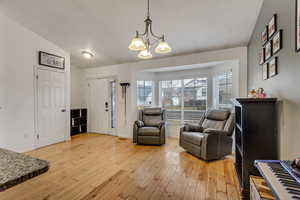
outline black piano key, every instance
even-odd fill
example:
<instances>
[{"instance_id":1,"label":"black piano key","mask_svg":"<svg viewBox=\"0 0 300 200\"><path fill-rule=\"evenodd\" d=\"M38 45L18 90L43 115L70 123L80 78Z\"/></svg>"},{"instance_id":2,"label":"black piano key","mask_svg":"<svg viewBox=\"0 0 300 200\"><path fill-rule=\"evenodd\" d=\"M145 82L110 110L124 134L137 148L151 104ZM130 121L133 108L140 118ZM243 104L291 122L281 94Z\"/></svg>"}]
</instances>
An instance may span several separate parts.
<instances>
[{"instance_id":1,"label":"black piano key","mask_svg":"<svg viewBox=\"0 0 300 200\"><path fill-rule=\"evenodd\" d=\"M297 182L293 179L279 178L279 181L282 182L291 182L296 184Z\"/></svg>"},{"instance_id":2,"label":"black piano key","mask_svg":"<svg viewBox=\"0 0 300 200\"><path fill-rule=\"evenodd\" d=\"M291 175L289 173L285 172L276 172L275 175Z\"/></svg>"},{"instance_id":3,"label":"black piano key","mask_svg":"<svg viewBox=\"0 0 300 200\"><path fill-rule=\"evenodd\" d=\"M300 194L300 190L294 188L288 187L287 190L292 191L299 192Z\"/></svg>"},{"instance_id":4,"label":"black piano key","mask_svg":"<svg viewBox=\"0 0 300 200\"><path fill-rule=\"evenodd\" d=\"M290 191L287 192L290 194L300 196L300 192Z\"/></svg>"},{"instance_id":5,"label":"black piano key","mask_svg":"<svg viewBox=\"0 0 300 200\"><path fill-rule=\"evenodd\" d=\"M288 190L289 195L290 194L299 195L300 197L300 191Z\"/></svg>"},{"instance_id":6,"label":"black piano key","mask_svg":"<svg viewBox=\"0 0 300 200\"><path fill-rule=\"evenodd\" d=\"M295 182L285 181L280 181L280 183L285 184L291 185L295 187L300 187L300 185Z\"/></svg>"},{"instance_id":7,"label":"black piano key","mask_svg":"<svg viewBox=\"0 0 300 200\"><path fill-rule=\"evenodd\" d=\"M288 184L292 184L298 186L300 185L297 183L298 182L287 180L279 180L279 182Z\"/></svg>"},{"instance_id":8,"label":"black piano key","mask_svg":"<svg viewBox=\"0 0 300 200\"><path fill-rule=\"evenodd\" d=\"M295 180L289 176L283 176L279 175L275 177L291 180Z\"/></svg>"},{"instance_id":9,"label":"black piano key","mask_svg":"<svg viewBox=\"0 0 300 200\"><path fill-rule=\"evenodd\" d=\"M290 184L283 184L284 188L286 189L287 188L291 188L300 189L300 187L299 186L295 186Z\"/></svg>"},{"instance_id":10,"label":"black piano key","mask_svg":"<svg viewBox=\"0 0 300 200\"><path fill-rule=\"evenodd\" d=\"M300 199L300 197L298 196L292 196L293 199Z\"/></svg>"}]
</instances>

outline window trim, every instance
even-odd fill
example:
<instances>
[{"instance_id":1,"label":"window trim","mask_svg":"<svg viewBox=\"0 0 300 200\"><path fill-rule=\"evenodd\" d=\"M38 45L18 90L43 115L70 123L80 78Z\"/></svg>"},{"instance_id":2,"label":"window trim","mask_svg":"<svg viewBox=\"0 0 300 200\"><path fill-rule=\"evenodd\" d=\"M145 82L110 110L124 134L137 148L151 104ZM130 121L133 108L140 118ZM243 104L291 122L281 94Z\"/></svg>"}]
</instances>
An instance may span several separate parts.
<instances>
[{"instance_id":1,"label":"window trim","mask_svg":"<svg viewBox=\"0 0 300 200\"><path fill-rule=\"evenodd\" d=\"M231 72L231 86L232 84L231 91L231 95L233 99L234 93L233 89L234 91L233 83L234 79L233 78L233 69L230 68L230 69L218 73L213 76L213 99L214 105L215 107L228 108L232 108L232 104L230 103L226 104L222 103L220 103L220 96L219 77L225 74L226 74L226 78L227 76L228 78L227 74L230 72ZM226 83L226 87L230 84ZM227 78L225 79L228 80Z\"/></svg>"},{"instance_id":2,"label":"window trim","mask_svg":"<svg viewBox=\"0 0 300 200\"><path fill-rule=\"evenodd\" d=\"M208 105L208 98L209 80L209 75L201 75L201 76L194 77L196 76L190 77L184 77L169 79L159 80L159 104L162 108L162 81L166 81L179 80L181 81L181 109L179 110L168 110L166 107L166 111L168 111L172 112L172 111L176 112L181 111L181 119L175 120L176 119L171 119L169 120L174 122L177 121L181 123L184 123L188 121L194 121L192 120L185 120L184 117L184 112L193 111L191 110L185 110L184 103L184 91L185 89L184 84L184 80L189 79L197 80L198 79L206 79L206 91L205 106L205 110L196 110L193 112L205 113L207 109ZM193 87L196 88L200 88L198 87Z\"/></svg>"},{"instance_id":3,"label":"window trim","mask_svg":"<svg viewBox=\"0 0 300 200\"><path fill-rule=\"evenodd\" d=\"M136 105L139 106L145 107L146 106L150 106L154 105L155 95L155 81L151 80L136 80ZM145 99L144 102L141 104L139 104L138 99L140 96L138 94L138 87L139 89L138 82L141 81L145 83L143 84L144 86L143 88L145 89L145 84L146 81L150 81L152 85L151 88L152 95L151 98L151 104L147 104L145 103L146 101ZM147 96L142 96L145 97Z\"/></svg>"}]
</instances>

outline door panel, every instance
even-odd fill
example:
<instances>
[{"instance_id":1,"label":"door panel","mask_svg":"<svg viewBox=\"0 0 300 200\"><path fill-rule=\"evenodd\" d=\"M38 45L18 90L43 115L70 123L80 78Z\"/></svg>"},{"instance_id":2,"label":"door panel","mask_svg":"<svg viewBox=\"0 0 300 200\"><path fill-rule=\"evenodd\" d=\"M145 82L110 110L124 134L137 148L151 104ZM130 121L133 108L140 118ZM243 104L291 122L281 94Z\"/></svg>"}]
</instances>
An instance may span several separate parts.
<instances>
[{"instance_id":1,"label":"door panel","mask_svg":"<svg viewBox=\"0 0 300 200\"><path fill-rule=\"evenodd\" d=\"M89 113L89 130L90 132L106 134L111 134L110 123L110 105L109 100L110 102L109 95L109 81L106 79L95 79L97 80L93 80L89 81L89 98L88 107ZM106 105L107 102L107 107Z\"/></svg>"},{"instance_id":2,"label":"door panel","mask_svg":"<svg viewBox=\"0 0 300 200\"><path fill-rule=\"evenodd\" d=\"M44 70L38 70L37 91L37 98L38 102L37 113L37 127L38 135L37 146L39 147L48 145L63 141L65 137L65 124L67 123L67 119L66 112L62 112L66 108L65 103L65 77L64 73Z\"/></svg>"}]
</instances>

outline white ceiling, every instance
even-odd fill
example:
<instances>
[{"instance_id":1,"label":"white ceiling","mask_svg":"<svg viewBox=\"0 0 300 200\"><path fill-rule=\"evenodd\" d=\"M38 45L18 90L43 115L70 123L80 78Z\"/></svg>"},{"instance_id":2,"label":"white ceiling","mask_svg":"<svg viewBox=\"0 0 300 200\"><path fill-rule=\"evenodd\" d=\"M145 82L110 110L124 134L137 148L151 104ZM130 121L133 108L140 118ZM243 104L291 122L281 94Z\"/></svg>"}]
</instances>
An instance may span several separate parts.
<instances>
[{"instance_id":1,"label":"white ceiling","mask_svg":"<svg viewBox=\"0 0 300 200\"><path fill-rule=\"evenodd\" d=\"M71 53L71 63L80 67L91 67L132 62L137 61L136 54L128 51L128 45L136 30L144 31L144 25L143 21L146 13L146 0L0 0L0 11L16 21L47 39L55 43L67 51ZM172 56L233 47L244 45L248 43L255 25L263 0L151 0L151 14L153 21L154 31L157 35L164 33L167 40L173 49L173 53L163 56ZM94 59L90 61L82 58L80 51L88 49L95 53ZM160 56L154 55L156 58Z\"/></svg>"}]
</instances>

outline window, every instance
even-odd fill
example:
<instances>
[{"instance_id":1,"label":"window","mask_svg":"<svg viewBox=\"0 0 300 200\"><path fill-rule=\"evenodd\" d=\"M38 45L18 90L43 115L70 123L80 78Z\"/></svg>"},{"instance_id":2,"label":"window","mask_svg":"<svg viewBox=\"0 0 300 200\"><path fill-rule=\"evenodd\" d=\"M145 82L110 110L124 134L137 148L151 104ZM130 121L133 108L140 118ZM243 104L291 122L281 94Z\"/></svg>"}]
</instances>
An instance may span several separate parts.
<instances>
[{"instance_id":1,"label":"window","mask_svg":"<svg viewBox=\"0 0 300 200\"><path fill-rule=\"evenodd\" d=\"M160 81L160 102L162 106L166 109L166 118L170 120L199 120L206 109L207 99L207 78L196 78L192 79L170 80Z\"/></svg>"},{"instance_id":2,"label":"window","mask_svg":"<svg viewBox=\"0 0 300 200\"><path fill-rule=\"evenodd\" d=\"M185 79L184 82L184 110L206 110L207 92L207 79L205 78L200 78L196 79Z\"/></svg>"},{"instance_id":3,"label":"window","mask_svg":"<svg viewBox=\"0 0 300 200\"><path fill-rule=\"evenodd\" d=\"M137 104L138 106L145 105L151 105L153 101L153 81L137 81Z\"/></svg>"},{"instance_id":4,"label":"window","mask_svg":"<svg viewBox=\"0 0 300 200\"><path fill-rule=\"evenodd\" d=\"M170 80L168 81L161 81L161 98L163 107L168 109L171 110L180 110L181 108L181 91L182 85L181 80Z\"/></svg>"},{"instance_id":5,"label":"window","mask_svg":"<svg viewBox=\"0 0 300 200\"><path fill-rule=\"evenodd\" d=\"M198 78L194 79L184 79L184 117L183 117L185 121L190 120L199 120L206 109L207 103L207 78Z\"/></svg>"},{"instance_id":6,"label":"window","mask_svg":"<svg viewBox=\"0 0 300 200\"><path fill-rule=\"evenodd\" d=\"M216 85L215 92L216 104L219 106L226 106L231 105L231 100L233 97L232 74L232 70L229 71L224 73L217 76L216 79Z\"/></svg>"}]
</instances>

